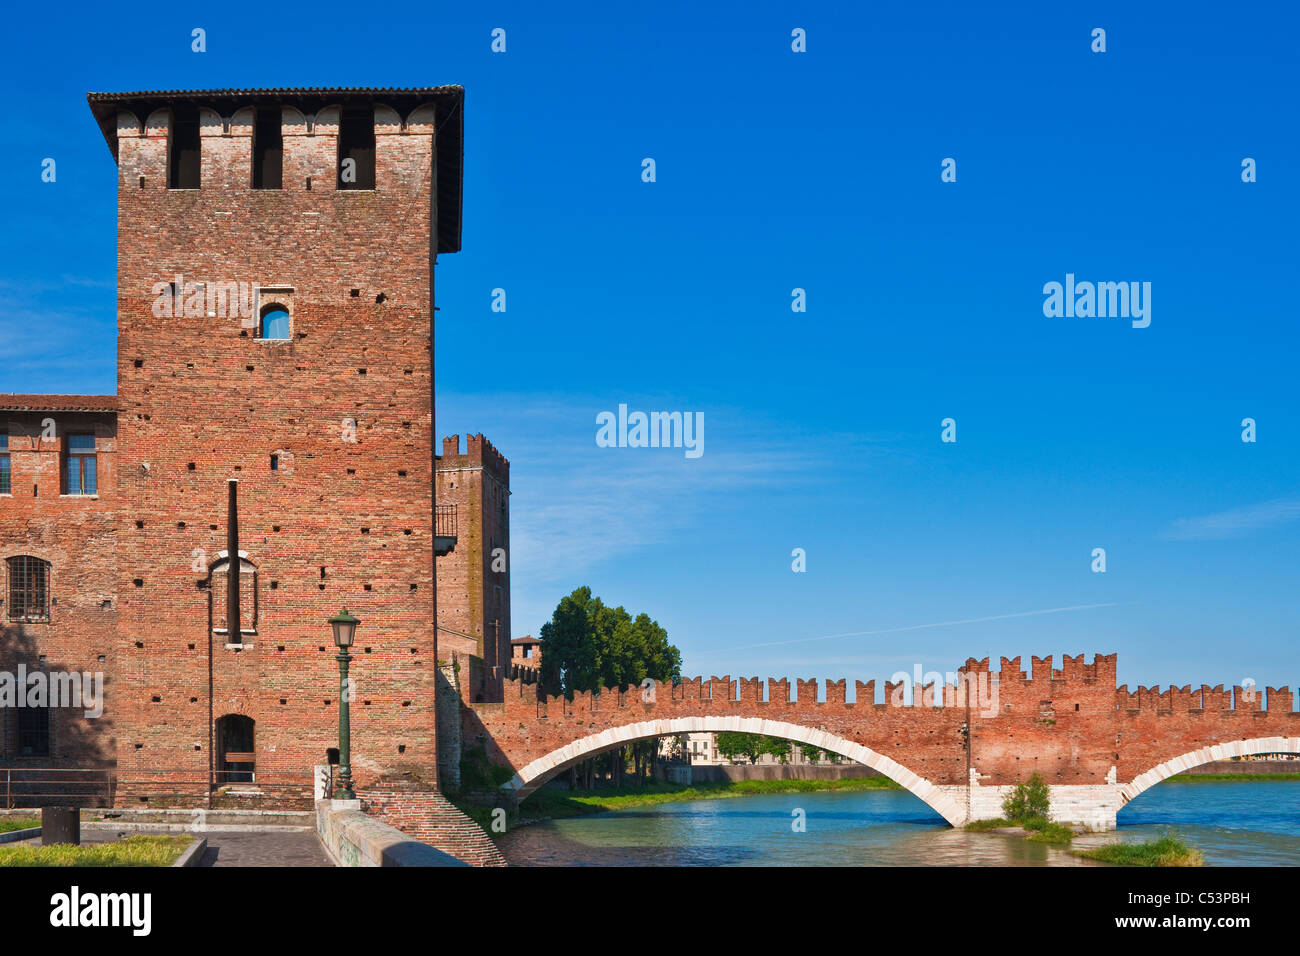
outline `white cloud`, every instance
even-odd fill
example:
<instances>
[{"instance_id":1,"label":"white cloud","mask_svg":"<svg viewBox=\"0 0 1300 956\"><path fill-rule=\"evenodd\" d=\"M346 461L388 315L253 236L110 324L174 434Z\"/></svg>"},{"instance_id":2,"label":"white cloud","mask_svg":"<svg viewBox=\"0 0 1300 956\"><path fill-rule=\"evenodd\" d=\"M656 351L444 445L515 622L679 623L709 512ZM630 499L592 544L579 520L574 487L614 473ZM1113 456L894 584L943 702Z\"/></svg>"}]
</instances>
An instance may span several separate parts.
<instances>
[{"instance_id":1,"label":"white cloud","mask_svg":"<svg viewBox=\"0 0 1300 956\"><path fill-rule=\"evenodd\" d=\"M1300 499L1279 499L1259 504L1232 509L1200 517L1179 519L1172 524L1161 537L1174 540L1215 540L1239 537L1290 522L1300 516Z\"/></svg>"}]
</instances>

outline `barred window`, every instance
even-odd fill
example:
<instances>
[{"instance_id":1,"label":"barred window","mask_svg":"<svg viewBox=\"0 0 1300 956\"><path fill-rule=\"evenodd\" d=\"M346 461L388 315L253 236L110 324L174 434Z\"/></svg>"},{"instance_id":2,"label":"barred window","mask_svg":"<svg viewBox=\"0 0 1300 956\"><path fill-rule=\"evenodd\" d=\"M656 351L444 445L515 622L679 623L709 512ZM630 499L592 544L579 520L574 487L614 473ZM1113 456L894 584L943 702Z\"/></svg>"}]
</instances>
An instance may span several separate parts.
<instances>
[{"instance_id":1,"label":"barred window","mask_svg":"<svg viewBox=\"0 0 1300 956\"><path fill-rule=\"evenodd\" d=\"M8 603L8 620L18 622L48 622L50 618L49 583L50 563L32 556L20 555L7 559L8 579L7 599Z\"/></svg>"},{"instance_id":2,"label":"barred window","mask_svg":"<svg viewBox=\"0 0 1300 956\"><path fill-rule=\"evenodd\" d=\"M67 439L67 447L65 477L65 495L97 495L97 464L95 438L94 434L70 434Z\"/></svg>"},{"instance_id":3,"label":"barred window","mask_svg":"<svg viewBox=\"0 0 1300 956\"><path fill-rule=\"evenodd\" d=\"M0 494L11 494L11 470L9 450L9 435L7 431L0 431Z\"/></svg>"}]
</instances>

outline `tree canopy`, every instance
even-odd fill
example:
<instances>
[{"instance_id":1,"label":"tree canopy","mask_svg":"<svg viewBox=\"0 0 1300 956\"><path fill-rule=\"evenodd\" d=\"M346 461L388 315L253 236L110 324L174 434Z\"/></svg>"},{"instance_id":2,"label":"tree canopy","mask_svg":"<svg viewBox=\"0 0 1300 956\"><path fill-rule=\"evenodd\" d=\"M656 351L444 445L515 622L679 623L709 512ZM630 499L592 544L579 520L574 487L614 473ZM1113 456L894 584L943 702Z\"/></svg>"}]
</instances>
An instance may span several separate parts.
<instances>
[{"instance_id":1,"label":"tree canopy","mask_svg":"<svg viewBox=\"0 0 1300 956\"><path fill-rule=\"evenodd\" d=\"M622 606L609 607L583 585L561 600L549 621L540 629L542 659L541 680L546 690L571 696L578 691L598 691L606 687L624 687L641 684L646 678L667 682L680 676L681 656L678 648L669 643L666 630L643 612L634 617Z\"/></svg>"}]
</instances>

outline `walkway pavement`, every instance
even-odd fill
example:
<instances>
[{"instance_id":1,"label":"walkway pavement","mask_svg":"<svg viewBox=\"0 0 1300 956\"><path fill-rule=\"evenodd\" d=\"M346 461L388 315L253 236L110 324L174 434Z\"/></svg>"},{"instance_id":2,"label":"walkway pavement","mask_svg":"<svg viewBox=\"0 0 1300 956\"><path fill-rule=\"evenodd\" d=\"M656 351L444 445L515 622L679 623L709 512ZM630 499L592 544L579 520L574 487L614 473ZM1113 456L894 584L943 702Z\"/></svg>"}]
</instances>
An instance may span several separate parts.
<instances>
[{"instance_id":1,"label":"walkway pavement","mask_svg":"<svg viewBox=\"0 0 1300 956\"><path fill-rule=\"evenodd\" d=\"M199 865L206 867L275 867L279 866L328 867L333 865L326 854L314 830L267 833L212 831L203 833L209 844Z\"/></svg>"}]
</instances>

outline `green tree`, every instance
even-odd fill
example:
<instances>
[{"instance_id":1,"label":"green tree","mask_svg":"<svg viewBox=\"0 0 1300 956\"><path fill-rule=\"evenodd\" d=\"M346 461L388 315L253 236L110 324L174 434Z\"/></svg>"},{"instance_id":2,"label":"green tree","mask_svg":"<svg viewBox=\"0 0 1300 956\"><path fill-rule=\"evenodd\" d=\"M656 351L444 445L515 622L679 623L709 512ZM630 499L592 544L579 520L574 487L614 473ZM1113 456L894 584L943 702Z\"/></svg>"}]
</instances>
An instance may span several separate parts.
<instances>
[{"instance_id":1,"label":"green tree","mask_svg":"<svg viewBox=\"0 0 1300 956\"><path fill-rule=\"evenodd\" d=\"M764 742L763 736L758 734L738 732L719 732L716 736L716 746L719 753L732 760L742 756L750 760L751 764L756 763L763 752Z\"/></svg>"},{"instance_id":2,"label":"green tree","mask_svg":"<svg viewBox=\"0 0 1300 956\"><path fill-rule=\"evenodd\" d=\"M547 690L571 697L576 692L639 685L648 678L662 682L670 681L680 676L681 660L680 650L669 642L666 630L644 612L633 618L623 606L609 608L584 585L560 601L550 621L541 627L542 683Z\"/></svg>"},{"instance_id":3,"label":"green tree","mask_svg":"<svg viewBox=\"0 0 1300 956\"><path fill-rule=\"evenodd\" d=\"M1031 819L1047 819L1050 806L1050 790L1039 774L1035 771L1026 783L1017 784L1012 792L1003 802L1003 810L1006 817L1015 822Z\"/></svg>"},{"instance_id":4,"label":"green tree","mask_svg":"<svg viewBox=\"0 0 1300 956\"><path fill-rule=\"evenodd\" d=\"M762 753L771 755L781 763L788 763L792 752L792 744L788 739L773 737L765 737L762 747Z\"/></svg>"},{"instance_id":5,"label":"green tree","mask_svg":"<svg viewBox=\"0 0 1300 956\"><path fill-rule=\"evenodd\" d=\"M669 642L666 630L644 612L634 617L622 606L610 608L592 594L590 587L582 586L560 600L550 620L540 630L542 661L540 680L545 692L573 697L575 693L641 685L647 679L666 683L680 676L681 660L680 650ZM638 780L645 774L653 776L658 760L658 749L654 741L632 747L630 756ZM613 784L620 786L629 756L628 748L619 747L603 760ZM586 761L582 773L589 787L595 771L594 761ZM570 778L576 786L579 774L576 769Z\"/></svg>"},{"instance_id":6,"label":"green tree","mask_svg":"<svg viewBox=\"0 0 1300 956\"><path fill-rule=\"evenodd\" d=\"M800 747L801 753L806 760L811 763L816 763L826 755L826 751L819 747L813 745L800 743Z\"/></svg>"},{"instance_id":7,"label":"green tree","mask_svg":"<svg viewBox=\"0 0 1300 956\"><path fill-rule=\"evenodd\" d=\"M550 693L561 693L571 698L576 691L596 689L599 683L600 667L598 650L592 620L603 606L598 598L593 597L589 587L580 587L559 602L550 622L544 624L540 631L542 662L540 678L544 688Z\"/></svg>"}]
</instances>

